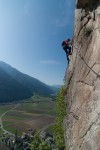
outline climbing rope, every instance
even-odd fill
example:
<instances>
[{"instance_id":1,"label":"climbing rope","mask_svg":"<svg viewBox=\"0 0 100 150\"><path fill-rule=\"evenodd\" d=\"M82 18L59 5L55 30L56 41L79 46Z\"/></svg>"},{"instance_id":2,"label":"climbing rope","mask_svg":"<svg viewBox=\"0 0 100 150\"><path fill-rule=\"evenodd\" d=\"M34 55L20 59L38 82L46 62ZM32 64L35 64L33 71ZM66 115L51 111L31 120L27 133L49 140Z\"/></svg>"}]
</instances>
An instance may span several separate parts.
<instances>
[{"instance_id":1,"label":"climbing rope","mask_svg":"<svg viewBox=\"0 0 100 150\"><path fill-rule=\"evenodd\" d=\"M82 45L81 43L80 48L78 48L74 46L73 47L74 43L74 36L76 39L76 43L78 41L79 43L78 38L78 37L73 34L72 42L72 51L73 53L73 48L77 49L76 54L75 60L74 60L73 64L76 64L77 56L78 55L83 62L89 70L90 71L92 71L99 79L100 77L100 75L92 69L93 65L91 68L84 59L85 58L81 56L80 51L82 47L85 42L82 41ZM70 77L69 81L67 85L67 89L69 85L71 80L72 80L72 77L74 73L75 67L75 65L72 66L74 66L73 69L73 70ZM92 26L93 28L93 24L92 22ZM96 64L95 62L94 66L95 64ZM84 26L84 28L85 28L85 27ZM87 46L87 48L88 48L88 47Z\"/></svg>"},{"instance_id":2,"label":"climbing rope","mask_svg":"<svg viewBox=\"0 0 100 150\"><path fill-rule=\"evenodd\" d=\"M77 47L73 46L76 50L77 48L77 53L80 58L89 69L91 71L99 78L100 78L100 75L97 73L89 66L81 55L79 49Z\"/></svg>"}]
</instances>

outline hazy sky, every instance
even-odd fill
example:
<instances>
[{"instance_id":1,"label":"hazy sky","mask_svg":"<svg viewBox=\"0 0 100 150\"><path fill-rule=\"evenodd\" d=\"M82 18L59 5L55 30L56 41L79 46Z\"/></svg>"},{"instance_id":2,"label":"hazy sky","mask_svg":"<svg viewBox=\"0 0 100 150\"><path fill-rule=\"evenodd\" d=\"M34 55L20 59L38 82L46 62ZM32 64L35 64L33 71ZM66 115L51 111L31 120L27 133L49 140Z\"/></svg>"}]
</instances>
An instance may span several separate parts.
<instances>
[{"instance_id":1,"label":"hazy sky","mask_svg":"<svg viewBox=\"0 0 100 150\"><path fill-rule=\"evenodd\" d=\"M67 65L66 55L61 46L62 41L67 38L71 38L73 33L73 29L74 7L74 0L0 0L0 60L5 62L9 64L17 69L22 72L32 76L50 85L57 84L62 84L64 78L65 72Z\"/></svg>"}]
</instances>

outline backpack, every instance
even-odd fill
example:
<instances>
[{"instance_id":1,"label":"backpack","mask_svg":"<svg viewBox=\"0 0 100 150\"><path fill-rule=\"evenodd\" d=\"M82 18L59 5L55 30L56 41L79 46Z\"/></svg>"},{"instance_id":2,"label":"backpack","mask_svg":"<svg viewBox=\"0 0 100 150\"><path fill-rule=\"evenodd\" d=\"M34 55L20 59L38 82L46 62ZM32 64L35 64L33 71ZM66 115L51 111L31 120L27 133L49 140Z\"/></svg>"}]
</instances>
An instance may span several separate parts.
<instances>
[{"instance_id":1,"label":"backpack","mask_svg":"<svg viewBox=\"0 0 100 150\"><path fill-rule=\"evenodd\" d=\"M68 45L68 41L66 40L62 42L62 46L67 45Z\"/></svg>"}]
</instances>

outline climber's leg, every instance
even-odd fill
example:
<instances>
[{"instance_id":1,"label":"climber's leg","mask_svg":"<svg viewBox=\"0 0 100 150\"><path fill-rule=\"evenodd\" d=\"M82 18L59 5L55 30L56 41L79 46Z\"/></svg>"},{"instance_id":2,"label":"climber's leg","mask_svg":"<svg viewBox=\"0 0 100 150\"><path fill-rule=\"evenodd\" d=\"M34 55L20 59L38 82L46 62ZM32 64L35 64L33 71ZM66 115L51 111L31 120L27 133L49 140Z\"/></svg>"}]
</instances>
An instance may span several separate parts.
<instances>
[{"instance_id":1,"label":"climber's leg","mask_svg":"<svg viewBox=\"0 0 100 150\"><path fill-rule=\"evenodd\" d=\"M66 55L68 63L68 65L70 60L69 59L69 54L70 53L66 52Z\"/></svg>"},{"instance_id":2,"label":"climber's leg","mask_svg":"<svg viewBox=\"0 0 100 150\"><path fill-rule=\"evenodd\" d=\"M67 46L69 47L67 47L69 55L72 55L71 51L71 47Z\"/></svg>"}]
</instances>

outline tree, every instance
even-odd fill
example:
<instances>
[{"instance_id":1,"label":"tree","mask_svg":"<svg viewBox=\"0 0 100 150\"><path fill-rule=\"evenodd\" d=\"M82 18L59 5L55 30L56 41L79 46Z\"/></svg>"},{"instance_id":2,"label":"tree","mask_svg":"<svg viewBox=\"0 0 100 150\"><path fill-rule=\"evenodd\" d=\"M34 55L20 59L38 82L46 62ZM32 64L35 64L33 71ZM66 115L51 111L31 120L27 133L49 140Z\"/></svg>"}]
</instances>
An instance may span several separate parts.
<instances>
[{"instance_id":1,"label":"tree","mask_svg":"<svg viewBox=\"0 0 100 150\"><path fill-rule=\"evenodd\" d=\"M31 150L40 150L38 148L41 141L40 142L39 136L39 132L37 131L35 131L33 140L31 144Z\"/></svg>"},{"instance_id":2,"label":"tree","mask_svg":"<svg viewBox=\"0 0 100 150\"><path fill-rule=\"evenodd\" d=\"M50 147L47 146L45 142L46 141L41 141L43 142L39 145L38 150L50 150Z\"/></svg>"}]
</instances>

